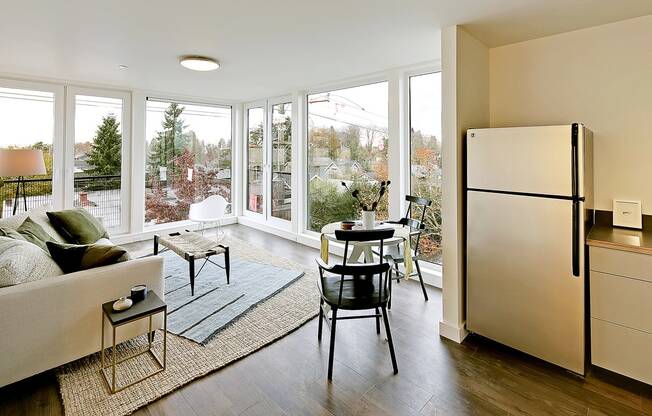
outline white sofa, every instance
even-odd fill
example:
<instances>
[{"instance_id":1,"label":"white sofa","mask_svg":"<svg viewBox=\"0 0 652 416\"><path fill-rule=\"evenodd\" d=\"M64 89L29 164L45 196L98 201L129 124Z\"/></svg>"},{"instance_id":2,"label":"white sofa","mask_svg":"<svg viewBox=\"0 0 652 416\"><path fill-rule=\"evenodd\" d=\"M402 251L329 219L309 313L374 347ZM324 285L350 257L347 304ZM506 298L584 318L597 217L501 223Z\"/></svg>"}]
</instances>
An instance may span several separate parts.
<instances>
[{"instance_id":1,"label":"white sofa","mask_svg":"<svg viewBox=\"0 0 652 416\"><path fill-rule=\"evenodd\" d=\"M164 293L163 260L158 257L148 257L16 285L0 288L0 387L6 385L99 351L101 343L101 304L129 294L129 289L138 284L145 284L162 298ZM147 333L147 320L142 320L118 328L117 342ZM16 228L27 215L0 220L0 226ZM44 225L44 210L35 213L31 218ZM110 325L105 325L105 340L110 344L111 336ZM156 328L162 327L162 318L158 317L154 322ZM60 235L52 235L55 239L62 240Z\"/></svg>"}]
</instances>

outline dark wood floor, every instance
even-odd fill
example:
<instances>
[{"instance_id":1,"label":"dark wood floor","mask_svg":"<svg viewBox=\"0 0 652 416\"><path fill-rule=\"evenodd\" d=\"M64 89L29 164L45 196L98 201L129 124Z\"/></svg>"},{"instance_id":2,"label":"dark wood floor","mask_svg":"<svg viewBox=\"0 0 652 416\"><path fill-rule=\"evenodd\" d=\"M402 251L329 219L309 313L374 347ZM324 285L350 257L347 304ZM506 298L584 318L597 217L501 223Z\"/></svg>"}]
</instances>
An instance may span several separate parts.
<instances>
[{"instance_id":1,"label":"dark wood floor","mask_svg":"<svg viewBox=\"0 0 652 416\"><path fill-rule=\"evenodd\" d=\"M584 379L479 337L471 336L461 345L440 338L437 330L441 312L441 292L435 289L429 289L430 302L424 302L419 286L412 281L396 285L390 319L397 352L399 374L394 376L384 335L376 335L373 320L342 321L338 326L333 383L327 383L328 335L320 345L316 340L317 323L315 319L277 342L221 370L195 381L138 411L137 415L490 415L631 415L652 414L652 388L595 370ZM49 372L0 389L0 415L62 415L55 376ZM251 242L252 246L273 247L273 252L311 266L318 251L247 227L237 225L226 227L227 233Z\"/></svg>"}]
</instances>

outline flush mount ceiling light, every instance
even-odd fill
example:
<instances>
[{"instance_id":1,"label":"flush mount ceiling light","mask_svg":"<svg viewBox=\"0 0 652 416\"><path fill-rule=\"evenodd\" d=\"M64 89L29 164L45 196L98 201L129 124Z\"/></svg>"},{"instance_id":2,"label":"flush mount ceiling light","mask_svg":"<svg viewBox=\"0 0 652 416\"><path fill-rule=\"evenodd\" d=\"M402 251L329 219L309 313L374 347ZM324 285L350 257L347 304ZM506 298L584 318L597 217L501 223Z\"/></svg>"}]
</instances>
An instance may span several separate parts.
<instances>
[{"instance_id":1,"label":"flush mount ceiling light","mask_svg":"<svg viewBox=\"0 0 652 416\"><path fill-rule=\"evenodd\" d=\"M191 55L186 56L182 56L179 61L182 66L189 69L197 71L211 71L216 69L220 67L219 63L215 59L207 57L201 56Z\"/></svg>"}]
</instances>

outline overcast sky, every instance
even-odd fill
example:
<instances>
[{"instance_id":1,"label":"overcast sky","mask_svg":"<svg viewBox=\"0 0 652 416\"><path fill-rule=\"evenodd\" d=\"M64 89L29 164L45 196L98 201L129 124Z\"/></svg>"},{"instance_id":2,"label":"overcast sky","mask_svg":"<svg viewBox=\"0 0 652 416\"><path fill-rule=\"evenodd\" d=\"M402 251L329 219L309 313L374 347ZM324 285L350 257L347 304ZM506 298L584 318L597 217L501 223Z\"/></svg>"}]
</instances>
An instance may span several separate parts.
<instances>
[{"instance_id":1,"label":"overcast sky","mask_svg":"<svg viewBox=\"0 0 652 416\"><path fill-rule=\"evenodd\" d=\"M52 143L54 124L53 93L0 88L0 146L27 146L40 141ZM344 127L348 124L379 127L386 130L388 99L386 82L334 91L329 94L315 94L310 97L311 101L325 100L311 105L311 125ZM440 73L411 77L411 120L413 129L441 137L441 100L441 86ZM182 117L186 125L196 133L200 140L217 143L221 137L227 140L231 137L231 117L229 108L183 104L185 108ZM121 121L121 107L118 100L95 97L77 96L75 134L77 142L91 140L103 116L112 113ZM148 141L160 130L164 109L170 104L148 100L147 107L146 133Z\"/></svg>"}]
</instances>

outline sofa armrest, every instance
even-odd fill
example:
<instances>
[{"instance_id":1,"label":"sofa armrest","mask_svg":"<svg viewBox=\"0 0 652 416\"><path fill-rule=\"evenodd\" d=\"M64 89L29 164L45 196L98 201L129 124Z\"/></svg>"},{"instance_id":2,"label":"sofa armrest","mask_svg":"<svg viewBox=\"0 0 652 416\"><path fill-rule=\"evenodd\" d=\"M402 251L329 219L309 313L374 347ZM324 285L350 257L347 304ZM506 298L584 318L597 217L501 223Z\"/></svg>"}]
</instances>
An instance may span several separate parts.
<instances>
[{"instance_id":1,"label":"sofa armrest","mask_svg":"<svg viewBox=\"0 0 652 416\"><path fill-rule=\"evenodd\" d=\"M0 333L2 337L0 344L0 387L7 384L99 351L101 342L101 304L119 297L129 295L130 288L143 283L163 299L164 293L163 260L159 257L149 257L115 264L0 289ZM140 321L120 327L117 342L147 332L147 323ZM157 329L161 326L162 319L158 316L155 323ZM105 334L110 334L110 325L105 325ZM110 343L110 336L104 340Z\"/></svg>"}]
</instances>

